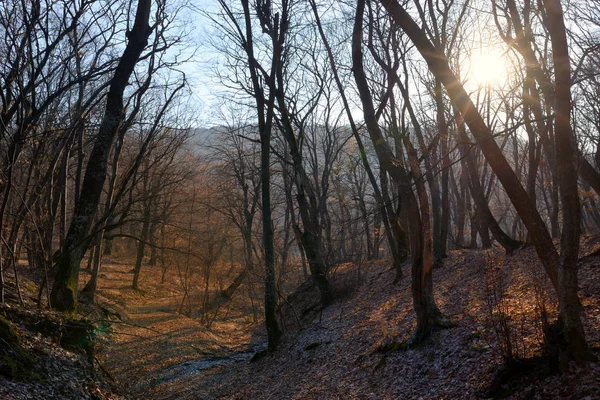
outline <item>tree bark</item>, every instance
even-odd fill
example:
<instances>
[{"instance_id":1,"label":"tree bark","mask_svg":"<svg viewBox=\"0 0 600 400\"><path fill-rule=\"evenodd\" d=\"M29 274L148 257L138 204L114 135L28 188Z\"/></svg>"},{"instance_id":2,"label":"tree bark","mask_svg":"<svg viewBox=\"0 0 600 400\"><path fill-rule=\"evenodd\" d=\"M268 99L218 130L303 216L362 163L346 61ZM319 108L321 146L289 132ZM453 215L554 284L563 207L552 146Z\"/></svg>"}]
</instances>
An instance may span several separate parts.
<instances>
[{"instance_id":1,"label":"tree bark","mask_svg":"<svg viewBox=\"0 0 600 400\"><path fill-rule=\"evenodd\" d=\"M555 143L558 178L562 209L563 223L561 235L561 251L558 272L558 291L560 316L563 327L563 335L568 346L560 356L561 369L566 369L570 360L583 361L589 359L591 355L588 348L580 315L580 305L578 295L578 257L579 253L581 212L578 190L578 176L575 164L577 157L570 123L571 105L570 85L571 87L570 64L566 31L560 0L543 0L547 16L547 27L550 33L555 73Z\"/></svg>"},{"instance_id":2,"label":"tree bark","mask_svg":"<svg viewBox=\"0 0 600 400\"><path fill-rule=\"evenodd\" d=\"M97 282L100 269L102 261L103 247L106 242L104 238L104 230L98 234L96 244L93 252L92 263L91 278L84 287L82 291L87 297L90 303L94 304L95 298L95 293L97 286Z\"/></svg>"},{"instance_id":3,"label":"tree bark","mask_svg":"<svg viewBox=\"0 0 600 400\"><path fill-rule=\"evenodd\" d=\"M399 185L403 201L407 206L406 210L409 218L409 230L411 235L412 263L412 286L413 302L417 318L417 329L411 339L411 343L415 344L423 340L436 328L443 326L441 319L441 314L435 302L433 294L432 272L433 254L428 200L423 181L419 178L421 174L415 175L415 181L419 182L418 190L421 209L419 214L419 207L411 186L409 175L402 165L401 161L396 158L388 144L381 134L364 70L362 56L362 35L365 0L358 0L352 39L352 48L353 72L362 104L366 127L381 165ZM418 166L413 153L412 159L413 169Z\"/></svg>"},{"instance_id":4,"label":"tree bark","mask_svg":"<svg viewBox=\"0 0 600 400\"><path fill-rule=\"evenodd\" d=\"M558 288L558 271L559 257L551 238L540 215L532 203L527 193L496 142L493 135L474 105L464 88L449 67L447 58L430 43L425 34L401 5L395 0L379 0L394 21L409 37L425 60L431 72L441 80L453 104L460 111L481 149L487 161L505 189L510 199L531 235L538 255L555 288Z\"/></svg>"},{"instance_id":5,"label":"tree bark","mask_svg":"<svg viewBox=\"0 0 600 400\"><path fill-rule=\"evenodd\" d=\"M149 23L152 0L139 0L134 23L131 31L127 35L129 39L117 66L109 88L104 115L88 162L79 197L68 232L57 261L57 269L51 295L51 305L57 309L64 311L75 311L77 304L77 292L80 262L89 244L88 233L97 209L106 177L108 157L115 137L125 116L123 106L123 93L138 60L147 43L152 30Z\"/></svg>"},{"instance_id":6,"label":"tree bark","mask_svg":"<svg viewBox=\"0 0 600 400\"><path fill-rule=\"evenodd\" d=\"M258 64L254 55L252 25L249 2L248 0L241 0L244 13L245 31L245 42L244 51L246 52L257 109L261 152L261 195L263 240L265 264L265 290L264 294L265 314L265 322L268 338L268 349L272 351L276 350L282 333L279 327L276 315L277 303L277 295L275 273L274 231L273 227L271 205L270 178L270 156L271 136L273 123L275 95L273 91L269 92L268 97L266 97L256 65ZM267 79L267 87L273 87L275 83L275 68L280 56L279 54L273 54L270 73ZM269 24L273 30L272 34L277 37L279 30L279 13L272 19L269 8L268 12Z\"/></svg>"}]
</instances>

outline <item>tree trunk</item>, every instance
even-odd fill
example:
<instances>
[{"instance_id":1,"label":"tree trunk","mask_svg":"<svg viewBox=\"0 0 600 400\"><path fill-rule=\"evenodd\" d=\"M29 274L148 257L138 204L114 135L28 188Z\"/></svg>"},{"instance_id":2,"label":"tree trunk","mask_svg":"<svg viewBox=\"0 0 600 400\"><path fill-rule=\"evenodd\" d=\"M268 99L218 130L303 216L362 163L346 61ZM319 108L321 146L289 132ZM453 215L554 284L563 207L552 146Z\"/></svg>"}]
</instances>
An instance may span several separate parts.
<instances>
[{"instance_id":1,"label":"tree trunk","mask_svg":"<svg viewBox=\"0 0 600 400\"><path fill-rule=\"evenodd\" d=\"M420 171L417 152L406 134L404 140L418 196L418 208L415 199L409 199L408 203L413 205L409 207L409 220L413 227L415 244L413 253L412 286L413 302L417 318L417 328L410 340L411 344L418 344L428 337L436 329L442 326L441 319L442 315L437 306L434 299L432 273L434 255L433 250L430 209L427 193Z\"/></svg>"},{"instance_id":2,"label":"tree trunk","mask_svg":"<svg viewBox=\"0 0 600 400\"><path fill-rule=\"evenodd\" d=\"M250 9L248 0L241 0L244 13L245 31L245 44L244 49L247 56L252 85L255 92L254 100L256 101L261 151L261 195L263 240L265 264L265 286L264 290L265 310L265 322L268 338L268 349L272 351L276 350L281 334L276 315L277 303L277 296L275 271L274 231L273 227L271 205L270 178L271 171L270 158L271 134L272 130L274 113L274 92L270 91L266 98L256 65L258 64L254 56L252 25ZM273 87L275 83L275 60L279 60L280 54L273 54L270 74L266 83L268 87ZM273 34L275 38L279 35L279 18L277 14L273 21ZM277 46L274 53L278 53L281 49ZM264 16L271 19L270 10L268 15Z\"/></svg>"},{"instance_id":3,"label":"tree trunk","mask_svg":"<svg viewBox=\"0 0 600 400\"><path fill-rule=\"evenodd\" d=\"M105 242L104 237L104 230L98 234L96 244L93 253L93 265L91 273L91 278L81 291L86 294L88 298L89 302L93 304L95 300L95 293L97 286L97 282L102 260L102 249Z\"/></svg>"},{"instance_id":4,"label":"tree trunk","mask_svg":"<svg viewBox=\"0 0 600 400\"><path fill-rule=\"evenodd\" d=\"M441 223L441 213L440 188L437 176L434 175L433 166L435 159L430 153L435 154L437 143L429 148L425 145L424 138L420 124L412 107L411 101L407 89L398 77L396 73L393 69L389 69L385 72L392 74L402 96L417 138L420 147L423 153L423 157L425 162L425 177L428 183L430 189L432 206L433 210L432 214L433 224L433 248L434 264L437 268L443 266L443 257L441 253L442 246L441 241L442 228ZM437 115L439 127L439 129L444 129L445 123L443 112L443 103L441 98L436 98L436 102L442 102L436 106L441 107L442 116ZM393 94L390 94L390 105L393 111L395 109L394 105ZM439 92L441 96L441 86Z\"/></svg>"},{"instance_id":5,"label":"tree trunk","mask_svg":"<svg viewBox=\"0 0 600 400\"><path fill-rule=\"evenodd\" d=\"M144 219L142 224L142 228L140 236L140 240L137 247L136 261L134 267L132 286L133 289L139 289L139 277L143 261L146 243L148 239L150 227L150 223L149 221L150 215L146 212L144 215Z\"/></svg>"},{"instance_id":6,"label":"tree trunk","mask_svg":"<svg viewBox=\"0 0 600 400\"><path fill-rule=\"evenodd\" d=\"M432 206L434 209L434 227L433 233L434 243L434 255L442 259L447 257L446 251L449 221L448 177L450 166L450 161L448 156L447 141L447 126L444 109L444 104L442 94L441 82L436 78L435 85L436 118L437 122L442 164L441 178L442 178L441 186L437 184L438 193L436 197L440 197L437 201L437 210L436 205L432 199ZM432 198L435 195L432 189ZM436 221L439 226L435 227ZM436 219L435 215L440 214ZM437 177L433 177L437 182Z\"/></svg>"},{"instance_id":7,"label":"tree trunk","mask_svg":"<svg viewBox=\"0 0 600 400\"><path fill-rule=\"evenodd\" d=\"M157 248L155 244L155 238L156 230L158 226L158 223L154 222L151 225L149 232L149 242L154 245L151 248L151 253L150 258L148 261L148 265L151 266L155 266L157 263L158 256L158 252Z\"/></svg>"},{"instance_id":8,"label":"tree trunk","mask_svg":"<svg viewBox=\"0 0 600 400\"><path fill-rule=\"evenodd\" d=\"M417 329L411 340L414 345L423 340L437 327L442 326L441 314L435 303L433 295L432 271L433 255L432 242L429 218L429 207L426 190L420 173L415 174L419 168L413 149L408 149L412 162L411 166L415 175L421 210L419 214L417 202L415 198L407 171L403 167L401 161L395 157L387 142L383 137L378 126L375 112L363 65L362 42L363 17L365 5L365 0L358 0L352 39L352 48L353 72L363 107L366 127L381 165L399 185L403 197L406 201L413 258L412 263L412 290L414 307L417 315Z\"/></svg>"},{"instance_id":9,"label":"tree trunk","mask_svg":"<svg viewBox=\"0 0 600 400\"><path fill-rule=\"evenodd\" d=\"M262 209L263 240L265 259L265 322L267 327L268 337L268 346L269 350L274 351L278 344L281 333L277 321L276 313L277 303L275 272L274 235L271 213L270 190L270 132L265 129L261 134L261 177L262 183L261 187Z\"/></svg>"},{"instance_id":10,"label":"tree trunk","mask_svg":"<svg viewBox=\"0 0 600 400\"><path fill-rule=\"evenodd\" d=\"M251 217L249 222L246 218L246 228L243 233L244 239L245 264L241 272L235 277L233 281L226 289L222 290L221 295L225 300L230 300L235 292L244 281L249 272L253 270L252 238L252 220ZM250 223L248 226L248 222Z\"/></svg>"},{"instance_id":11,"label":"tree trunk","mask_svg":"<svg viewBox=\"0 0 600 400\"><path fill-rule=\"evenodd\" d=\"M555 73L555 143L558 177L562 206L563 225L561 235L561 251L558 272L558 291L560 316L563 327L562 334L566 340L566 347L560 356L561 369L567 369L570 360L583 361L591 358L580 316L580 304L577 292L578 288L578 256L579 252L581 211L578 190L578 174L575 167L576 155L570 121L571 105L570 85L571 87L570 65L566 32L561 4L559 0L543 0L548 19L547 26L550 33Z\"/></svg>"},{"instance_id":12,"label":"tree trunk","mask_svg":"<svg viewBox=\"0 0 600 400\"><path fill-rule=\"evenodd\" d=\"M402 206L401 199L399 199L397 211L393 213L393 206L388 191L388 180L386 171L380 170L381 191L385 205L381 207L385 209L388 219L387 224L384 218L386 234L388 238L388 244L392 256L393 264L396 275L394 279L395 284L403 277L402 266L408 257L408 245L405 233L400 224L400 211Z\"/></svg>"},{"instance_id":13,"label":"tree trunk","mask_svg":"<svg viewBox=\"0 0 600 400\"><path fill-rule=\"evenodd\" d=\"M448 127L444 120L443 130L441 132L442 135L440 139L441 143L442 170L441 179L441 205L442 209L441 213L440 250L440 256L443 258L447 257L448 238L450 229L450 199L449 178L452 173L452 164L449 157L448 140Z\"/></svg>"},{"instance_id":14,"label":"tree trunk","mask_svg":"<svg viewBox=\"0 0 600 400\"><path fill-rule=\"evenodd\" d=\"M87 166L79 197L69 229L57 261L57 269L51 295L51 303L57 310L70 311L75 310L77 305L77 292L80 262L89 244L88 234L97 209L106 177L108 157L115 137L124 119L123 98L123 93L136 64L142 52L147 45L149 36L152 30L149 24L149 20L152 0L139 0L132 30L128 32L128 41L111 81L106 101L105 111Z\"/></svg>"}]
</instances>

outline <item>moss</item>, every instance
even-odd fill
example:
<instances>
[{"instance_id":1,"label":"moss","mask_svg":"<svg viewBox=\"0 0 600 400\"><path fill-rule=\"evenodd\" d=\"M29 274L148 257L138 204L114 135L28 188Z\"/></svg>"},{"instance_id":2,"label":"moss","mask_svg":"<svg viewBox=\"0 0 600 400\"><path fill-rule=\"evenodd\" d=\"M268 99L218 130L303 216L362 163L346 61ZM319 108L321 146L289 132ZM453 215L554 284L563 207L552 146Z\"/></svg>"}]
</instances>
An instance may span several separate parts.
<instances>
[{"instance_id":1,"label":"moss","mask_svg":"<svg viewBox=\"0 0 600 400\"><path fill-rule=\"evenodd\" d=\"M86 354L91 364L94 360L95 350L94 340L97 335L108 331L109 327L107 320L97 326L92 320L72 314L30 312L16 308L0 308L0 374L16 380L32 380L40 382L44 379L36 356L23 345L19 332L11 321L18 321L26 329L33 332L38 332L68 350Z\"/></svg>"},{"instance_id":2,"label":"moss","mask_svg":"<svg viewBox=\"0 0 600 400\"><path fill-rule=\"evenodd\" d=\"M25 380L29 379L42 383L44 379L42 375L36 370L36 360L29 350L23 347L21 339L11 322L0 315L0 339L6 344L0 348L0 374L12 379L19 380Z\"/></svg>"},{"instance_id":3,"label":"moss","mask_svg":"<svg viewBox=\"0 0 600 400\"><path fill-rule=\"evenodd\" d=\"M0 338L8 343L20 343L20 338L16 332L16 331L12 325L7 319L0 315Z\"/></svg>"},{"instance_id":4,"label":"moss","mask_svg":"<svg viewBox=\"0 0 600 400\"><path fill-rule=\"evenodd\" d=\"M108 331L108 326L106 322L97 326L89 319L70 314L52 313L48 314L32 313L16 309L3 309L0 315L0 374L16 380L32 380L41 382L44 378L40 371L36 356L24 346L19 333L11 321L18 321L31 331L38 332L45 336L50 338L62 347L68 350L86 354L90 362L93 362L95 351L94 340L97 334Z\"/></svg>"},{"instance_id":5,"label":"moss","mask_svg":"<svg viewBox=\"0 0 600 400\"><path fill-rule=\"evenodd\" d=\"M39 289L38 285L33 281L31 280L24 280L24 289L30 293L37 293Z\"/></svg>"},{"instance_id":6,"label":"moss","mask_svg":"<svg viewBox=\"0 0 600 400\"><path fill-rule=\"evenodd\" d=\"M62 282L55 284L57 286L53 289L52 298L52 304L55 309L59 311L70 312L75 312L77 305L77 287L76 280L73 278L66 282Z\"/></svg>"},{"instance_id":7,"label":"moss","mask_svg":"<svg viewBox=\"0 0 600 400\"><path fill-rule=\"evenodd\" d=\"M78 318L77 316L69 314L55 314L53 315L37 316L32 320L27 323L29 329L31 329L51 338L55 341L62 347L68 350L85 353L89 356L93 356L94 352L94 340L96 333L100 333L108 331L108 327L107 323L102 324L97 328L91 320L84 318Z\"/></svg>"}]
</instances>

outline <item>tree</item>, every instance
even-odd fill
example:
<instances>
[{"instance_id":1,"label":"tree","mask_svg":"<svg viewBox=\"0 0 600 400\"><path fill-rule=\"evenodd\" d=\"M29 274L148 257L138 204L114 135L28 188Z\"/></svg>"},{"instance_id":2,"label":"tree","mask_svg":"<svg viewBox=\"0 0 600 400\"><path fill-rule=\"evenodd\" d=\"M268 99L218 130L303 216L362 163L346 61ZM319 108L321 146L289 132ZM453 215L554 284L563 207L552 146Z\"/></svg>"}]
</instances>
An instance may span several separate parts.
<instances>
[{"instance_id":1,"label":"tree","mask_svg":"<svg viewBox=\"0 0 600 400\"><path fill-rule=\"evenodd\" d=\"M245 65L250 75L250 86L248 90L255 103L261 147L261 160L260 164L262 225L265 269L265 322L268 334L268 349L273 352L277 347L281 334L276 316L277 300L275 274L275 261L274 234L271 205L271 137L273 129L275 114L275 94L276 70L282 48L278 43L285 41L287 15L273 14L269 2L257 4L257 11L261 16L260 24L263 31L270 39L272 47L270 57L270 67L264 69L255 56L255 42L250 5L247 0L241 0L243 24L236 18L236 14L225 1L221 0L219 2L225 15L226 33L239 45L245 56ZM286 14L288 9L283 7Z\"/></svg>"},{"instance_id":2,"label":"tree","mask_svg":"<svg viewBox=\"0 0 600 400\"><path fill-rule=\"evenodd\" d=\"M4 2L0 8L0 29L6 41L1 50L3 59L0 88L2 102L0 135L3 164L0 186L0 225L2 229L2 245L7 251L0 259L0 291L4 294L3 276L4 266L14 260L23 223L32 224L40 228L27 229L33 246L31 253L37 253L38 265L47 271L52 260L52 229L59 212L58 205L60 201L61 222L65 220L66 198L66 179L70 147L81 125L79 118L73 118L71 104L75 102L78 116L91 116L94 104L101 100L100 94L106 83L104 76L114 65L109 42L121 21L121 8L113 2L108 7L115 6L114 13L99 15L93 19L85 18L94 0L60 4L66 12L57 15L54 8L42 1L26 2ZM59 183L58 170L62 171L61 179L63 184ZM14 217L6 212L12 208ZM36 214L27 211L36 209ZM82 64L82 58L89 62Z\"/></svg>"},{"instance_id":3,"label":"tree","mask_svg":"<svg viewBox=\"0 0 600 400\"><path fill-rule=\"evenodd\" d=\"M579 244L579 200L577 196L577 180L574 175L574 152L570 130L570 80L568 52L562 10L558 1L548 0L543 3L548 16L547 25L551 31L552 44L555 58L556 78L554 86L557 113L555 117L555 145L561 144L560 176L561 192L566 220L562 229L560 258L552 242L551 237L533 203L526 192L495 141L490 129L474 106L465 90L449 67L446 57L432 45L404 8L394 0L382 0L382 4L396 23L410 38L426 62L430 70L444 85L454 105L459 109L492 169L498 177L529 232L538 254L558 294L560 313L560 319L565 345L560 355L561 364L565 367L570 359L585 360L590 358L580 318L580 310L577 294L577 252Z\"/></svg>"},{"instance_id":4,"label":"tree","mask_svg":"<svg viewBox=\"0 0 600 400\"><path fill-rule=\"evenodd\" d=\"M212 168L216 183L222 193L228 192L229 195L216 200L217 204L215 208L224 215L237 227L242 238L244 257L244 265L239 273L221 294L225 300L229 300L246 278L248 274L254 270L253 233L255 218L259 208L261 182L260 180L259 151L256 143L247 139L254 135L254 127L240 121L236 120L228 126L215 128L216 143L210 145L214 160L214 168ZM231 110L232 117L241 112L240 110Z\"/></svg>"},{"instance_id":5,"label":"tree","mask_svg":"<svg viewBox=\"0 0 600 400\"><path fill-rule=\"evenodd\" d=\"M111 80L106 102L105 111L92 151L89 158L80 194L66 238L58 259L56 273L51 295L51 302L54 307L60 310L71 311L75 310L77 305L77 293L79 270L79 264L89 244L88 233L98 206L106 175L108 158L115 136L125 118L123 107L123 94L131 75L140 56L147 45L152 29L149 24L150 18L151 0L139 0L133 27L128 33L128 41Z\"/></svg>"},{"instance_id":6,"label":"tree","mask_svg":"<svg viewBox=\"0 0 600 400\"><path fill-rule=\"evenodd\" d=\"M421 176L415 149L405 134L404 141L408 155L410 168L417 186L418 202L414 194L408 173L403 164L392 152L388 144L381 134L366 77L364 71L362 57L362 41L363 19L365 8L365 0L359 0L357 7L352 42L353 71L363 108L367 129L381 165L396 182L403 197L401 201L405 204L409 227L412 258L411 281L414 308L417 316L417 328L411 339L411 343L415 344L419 343L429 336L432 331L447 326L442 320L442 316L434 300L432 275L433 261L433 253L430 223L429 199Z\"/></svg>"}]
</instances>

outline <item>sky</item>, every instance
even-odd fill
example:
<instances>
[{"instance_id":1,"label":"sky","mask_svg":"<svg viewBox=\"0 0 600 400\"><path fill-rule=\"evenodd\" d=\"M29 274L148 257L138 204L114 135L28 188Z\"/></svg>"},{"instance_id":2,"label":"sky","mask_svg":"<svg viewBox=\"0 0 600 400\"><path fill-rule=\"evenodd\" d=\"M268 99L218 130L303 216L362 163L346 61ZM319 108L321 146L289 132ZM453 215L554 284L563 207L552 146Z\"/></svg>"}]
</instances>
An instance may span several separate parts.
<instances>
[{"instance_id":1,"label":"sky","mask_svg":"<svg viewBox=\"0 0 600 400\"><path fill-rule=\"evenodd\" d=\"M217 111L219 107L219 93L223 91L223 87L215 77L214 70L218 58L218 54L209 43L209 38L216 33L210 20L204 13L216 12L219 3L215 0L191 0L193 7L186 16L190 25L190 45L188 51L194 55L182 68L189 80L192 91L191 101L199 108L200 113L199 117L201 125L208 126L218 124Z\"/></svg>"},{"instance_id":2,"label":"sky","mask_svg":"<svg viewBox=\"0 0 600 400\"><path fill-rule=\"evenodd\" d=\"M197 114L198 126L208 127L222 123L221 110L224 102L222 98L226 90L216 77L215 70L218 66L219 54L210 44L210 40L218 40L219 31L214 27L213 23L206 14L214 13L221 10L217 0L188 0L192 3L190 9L185 11L182 17L185 21L185 26L189 33L189 46L185 49L193 57L180 68L186 73L192 90L192 94L189 100L191 109ZM501 51L497 50L491 52L486 48L473 64L471 70L474 81L475 88L479 85L489 83L500 84L504 77L504 66L498 61L501 57ZM362 119L362 112L357 107L357 120Z\"/></svg>"}]
</instances>

